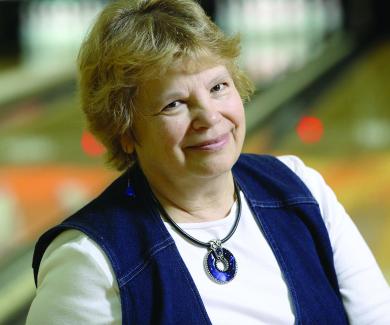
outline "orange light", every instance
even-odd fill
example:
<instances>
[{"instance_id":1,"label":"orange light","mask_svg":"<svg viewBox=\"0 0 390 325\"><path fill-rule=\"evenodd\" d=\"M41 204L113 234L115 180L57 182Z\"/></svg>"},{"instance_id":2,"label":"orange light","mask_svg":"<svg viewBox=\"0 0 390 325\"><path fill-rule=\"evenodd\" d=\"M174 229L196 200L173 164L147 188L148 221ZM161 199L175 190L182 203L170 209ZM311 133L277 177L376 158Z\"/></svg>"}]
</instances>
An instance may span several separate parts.
<instances>
[{"instance_id":1,"label":"orange light","mask_svg":"<svg viewBox=\"0 0 390 325\"><path fill-rule=\"evenodd\" d=\"M83 131L81 139L81 145L84 152L89 156L99 156L103 154L106 150L104 146L99 142L98 142L92 134L86 131Z\"/></svg>"},{"instance_id":2,"label":"orange light","mask_svg":"<svg viewBox=\"0 0 390 325\"><path fill-rule=\"evenodd\" d=\"M309 116L305 116L300 119L300 120L297 125L296 130L297 133L302 142L307 143L315 143L320 141L323 135L324 129L321 120L315 117Z\"/></svg>"}]
</instances>

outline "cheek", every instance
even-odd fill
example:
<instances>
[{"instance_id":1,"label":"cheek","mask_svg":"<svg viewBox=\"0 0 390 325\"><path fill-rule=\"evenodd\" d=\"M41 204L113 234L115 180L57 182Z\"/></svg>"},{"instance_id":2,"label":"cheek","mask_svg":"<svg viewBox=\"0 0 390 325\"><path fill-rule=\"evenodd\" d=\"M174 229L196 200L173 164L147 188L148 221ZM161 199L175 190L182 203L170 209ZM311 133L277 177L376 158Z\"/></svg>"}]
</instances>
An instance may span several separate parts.
<instances>
[{"instance_id":1,"label":"cheek","mask_svg":"<svg viewBox=\"0 0 390 325\"><path fill-rule=\"evenodd\" d=\"M159 131L157 135L159 139L163 141L166 148L171 148L176 145L181 143L185 135L188 128L188 123L184 119L180 118L176 118L168 117L164 122L163 120L159 128Z\"/></svg>"},{"instance_id":2,"label":"cheek","mask_svg":"<svg viewBox=\"0 0 390 325\"><path fill-rule=\"evenodd\" d=\"M230 100L227 107L231 120L236 126L237 127L245 127L245 114L243 104L241 99L237 93L237 96L236 96Z\"/></svg>"}]
</instances>

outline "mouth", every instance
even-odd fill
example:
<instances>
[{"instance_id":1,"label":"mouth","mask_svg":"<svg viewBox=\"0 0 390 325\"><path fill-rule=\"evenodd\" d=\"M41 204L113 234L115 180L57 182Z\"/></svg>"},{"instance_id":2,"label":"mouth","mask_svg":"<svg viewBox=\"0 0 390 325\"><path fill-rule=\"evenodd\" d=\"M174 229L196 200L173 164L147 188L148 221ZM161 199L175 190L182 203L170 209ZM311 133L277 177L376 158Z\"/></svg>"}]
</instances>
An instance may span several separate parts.
<instances>
[{"instance_id":1,"label":"mouth","mask_svg":"<svg viewBox=\"0 0 390 325\"><path fill-rule=\"evenodd\" d=\"M205 151L217 151L221 149L228 143L229 139L229 133L227 133L222 135L215 138L209 139L205 141L203 141L187 147L189 149Z\"/></svg>"}]
</instances>

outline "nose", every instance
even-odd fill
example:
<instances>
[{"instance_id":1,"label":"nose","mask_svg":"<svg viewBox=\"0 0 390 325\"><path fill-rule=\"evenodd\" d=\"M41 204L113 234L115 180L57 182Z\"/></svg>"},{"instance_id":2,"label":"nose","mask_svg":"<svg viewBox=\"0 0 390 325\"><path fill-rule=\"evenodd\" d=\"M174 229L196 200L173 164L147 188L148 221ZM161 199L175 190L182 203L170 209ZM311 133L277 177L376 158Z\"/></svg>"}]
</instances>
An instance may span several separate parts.
<instances>
[{"instance_id":1,"label":"nose","mask_svg":"<svg viewBox=\"0 0 390 325\"><path fill-rule=\"evenodd\" d=\"M194 130L198 130L207 129L219 123L222 117L220 111L210 102L206 103L198 104L196 108L193 109L193 114L192 127Z\"/></svg>"}]
</instances>

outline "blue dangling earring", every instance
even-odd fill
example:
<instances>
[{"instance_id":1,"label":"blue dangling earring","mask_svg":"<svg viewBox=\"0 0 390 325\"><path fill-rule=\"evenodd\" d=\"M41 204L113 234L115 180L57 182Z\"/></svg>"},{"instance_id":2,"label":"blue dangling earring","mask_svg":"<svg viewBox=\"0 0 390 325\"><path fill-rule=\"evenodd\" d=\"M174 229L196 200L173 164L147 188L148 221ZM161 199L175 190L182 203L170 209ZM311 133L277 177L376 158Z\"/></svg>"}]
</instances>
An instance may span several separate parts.
<instances>
[{"instance_id":1,"label":"blue dangling earring","mask_svg":"<svg viewBox=\"0 0 390 325\"><path fill-rule=\"evenodd\" d=\"M127 171L127 186L125 192L126 195L131 198L135 197L135 192L133 187L131 186L130 181L130 167ZM128 166L131 166L131 162L132 160L135 161L136 159L135 153L134 152L129 155L134 159L131 160L129 157L127 158L128 162Z\"/></svg>"},{"instance_id":2,"label":"blue dangling earring","mask_svg":"<svg viewBox=\"0 0 390 325\"><path fill-rule=\"evenodd\" d=\"M127 196L131 198L135 196L135 192L133 188L130 183L130 179L128 177L128 181L125 193L126 193Z\"/></svg>"}]
</instances>

